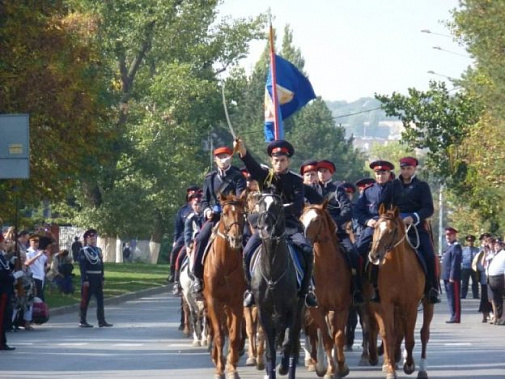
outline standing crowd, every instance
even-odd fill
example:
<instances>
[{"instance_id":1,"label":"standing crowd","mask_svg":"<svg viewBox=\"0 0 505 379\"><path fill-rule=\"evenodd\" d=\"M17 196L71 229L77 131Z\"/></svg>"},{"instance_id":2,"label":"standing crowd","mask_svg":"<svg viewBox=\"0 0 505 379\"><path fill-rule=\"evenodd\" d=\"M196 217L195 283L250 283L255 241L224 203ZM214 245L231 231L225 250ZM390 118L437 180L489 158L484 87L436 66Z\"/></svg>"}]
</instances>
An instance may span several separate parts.
<instances>
[{"instance_id":1,"label":"standing crowd","mask_svg":"<svg viewBox=\"0 0 505 379\"><path fill-rule=\"evenodd\" d=\"M81 274L81 284L80 327L93 327L86 320L87 309L91 296L95 296L97 300L97 319L100 327L112 327L105 319L103 303L103 289L104 279L103 262L101 250L96 246L97 238L97 231L93 229L86 231L83 236L84 247L77 236L72 245L72 254L67 250L56 251L56 240L46 228L42 228L30 233L24 229L16 235L15 229L11 227L4 233L0 233L0 350L12 350L16 349L7 344L6 332L23 329L27 331L33 330L33 324L41 324L47 321L49 316L47 306L45 302L45 289L51 287L63 294L74 294L74 288L72 280L74 264L78 262Z\"/></svg>"}]
</instances>

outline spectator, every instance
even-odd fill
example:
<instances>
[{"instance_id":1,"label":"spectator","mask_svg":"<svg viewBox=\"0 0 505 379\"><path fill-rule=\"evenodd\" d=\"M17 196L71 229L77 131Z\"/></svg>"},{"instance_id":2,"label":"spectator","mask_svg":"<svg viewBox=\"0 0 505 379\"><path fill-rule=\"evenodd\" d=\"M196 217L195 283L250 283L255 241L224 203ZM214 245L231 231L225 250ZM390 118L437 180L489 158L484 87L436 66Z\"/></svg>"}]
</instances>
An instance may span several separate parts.
<instances>
[{"instance_id":1,"label":"spectator","mask_svg":"<svg viewBox=\"0 0 505 379\"><path fill-rule=\"evenodd\" d=\"M462 250L462 264L461 268L462 286L461 298L464 299L466 298L468 292L469 282L471 277L472 281L472 295L474 299L479 299L479 293L477 276L477 272L472 270L472 263L474 258L478 254L479 250L474 244L476 237L472 235L468 235L465 237L466 245Z\"/></svg>"},{"instance_id":2,"label":"spectator","mask_svg":"<svg viewBox=\"0 0 505 379\"><path fill-rule=\"evenodd\" d=\"M84 234L83 239L85 245L79 254L79 263L81 274L81 292L80 321L79 326L82 328L89 328L94 326L89 324L86 319L88 306L91 296L95 295L97 306L97 316L99 327L112 327L113 325L108 323L105 319L104 311L103 292L104 278L103 259L101 249L97 247L97 231L94 229L89 229Z\"/></svg>"},{"instance_id":3,"label":"spectator","mask_svg":"<svg viewBox=\"0 0 505 379\"><path fill-rule=\"evenodd\" d=\"M6 332L10 327L10 317L12 310L10 306L13 293L13 286L15 279L12 273L10 264L6 259L4 255L5 243L3 234L0 233L0 350L14 350L15 348L7 345Z\"/></svg>"},{"instance_id":4,"label":"spectator","mask_svg":"<svg viewBox=\"0 0 505 379\"><path fill-rule=\"evenodd\" d=\"M48 259L47 255L45 251L39 249L39 243L40 239L38 234L32 234L29 238L30 246L27 253L27 259L25 263L26 266L30 267L35 281L36 291L36 296L40 298L43 301L45 301L44 290L44 285L46 268Z\"/></svg>"},{"instance_id":5,"label":"spectator","mask_svg":"<svg viewBox=\"0 0 505 379\"><path fill-rule=\"evenodd\" d=\"M444 281L444 285L451 315L451 318L446 323L461 323L460 285L461 273L461 247L457 239L457 230L451 227L445 227L445 235L447 243L448 244L443 254L443 267L441 279Z\"/></svg>"},{"instance_id":6,"label":"spectator","mask_svg":"<svg viewBox=\"0 0 505 379\"><path fill-rule=\"evenodd\" d=\"M72 272L74 267L72 263L72 259L69 254L69 250L62 250L54 255L50 267L50 269L46 276L47 280L50 280L58 289L61 293L66 294L70 294L74 292L72 281Z\"/></svg>"},{"instance_id":7,"label":"spectator","mask_svg":"<svg viewBox=\"0 0 505 379\"><path fill-rule=\"evenodd\" d=\"M481 295L480 298L480 302L478 312L482 313L483 316L482 321L484 323L488 321L492 307L489 301L487 283L487 278L484 265L485 263L486 249L485 251L484 246L479 253L475 257L472 263L472 268L476 274L480 284L480 291Z\"/></svg>"},{"instance_id":8,"label":"spectator","mask_svg":"<svg viewBox=\"0 0 505 379\"><path fill-rule=\"evenodd\" d=\"M503 241L497 239L494 244L494 249L495 253L489 264L487 272L488 276L488 281L492 294L492 299L494 311L494 320L495 325L505 325L505 320L503 317L503 297L505 294L505 283L504 279L505 271L505 251Z\"/></svg>"},{"instance_id":9,"label":"spectator","mask_svg":"<svg viewBox=\"0 0 505 379\"><path fill-rule=\"evenodd\" d=\"M123 262L131 262L132 257L130 245L127 241L123 246L123 252L122 250L123 256Z\"/></svg>"},{"instance_id":10,"label":"spectator","mask_svg":"<svg viewBox=\"0 0 505 379\"><path fill-rule=\"evenodd\" d=\"M80 237L76 236L74 237L74 241L71 246L72 256L74 262L78 262L78 255L83 246L81 242L80 243L79 238Z\"/></svg>"}]
</instances>

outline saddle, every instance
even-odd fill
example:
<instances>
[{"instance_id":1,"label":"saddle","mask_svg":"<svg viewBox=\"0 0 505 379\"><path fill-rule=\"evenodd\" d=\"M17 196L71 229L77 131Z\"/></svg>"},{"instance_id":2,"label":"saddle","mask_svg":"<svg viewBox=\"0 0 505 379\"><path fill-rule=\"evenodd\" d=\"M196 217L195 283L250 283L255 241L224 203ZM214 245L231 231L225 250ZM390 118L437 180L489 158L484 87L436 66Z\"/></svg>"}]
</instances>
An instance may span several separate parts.
<instances>
[{"instance_id":1,"label":"saddle","mask_svg":"<svg viewBox=\"0 0 505 379\"><path fill-rule=\"evenodd\" d=\"M288 249L290 253L290 258L294 265L296 274L297 282L297 289L299 290L301 287L301 282L304 276L305 270L303 259L301 258L301 254L292 243L288 241ZM246 268L250 270L251 277L259 262L259 258L261 253L261 244L255 250L251 259L250 267Z\"/></svg>"},{"instance_id":2,"label":"saddle","mask_svg":"<svg viewBox=\"0 0 505 379\"><path fill-rule=\"evenodd\" d=\"M211 236L210 234L209 240L202 255L202 265L204 264L206 257L208 253L213 242L217 236L217 232L221 221L218 221L212 229Z\"/></svg>"}]
</instances>

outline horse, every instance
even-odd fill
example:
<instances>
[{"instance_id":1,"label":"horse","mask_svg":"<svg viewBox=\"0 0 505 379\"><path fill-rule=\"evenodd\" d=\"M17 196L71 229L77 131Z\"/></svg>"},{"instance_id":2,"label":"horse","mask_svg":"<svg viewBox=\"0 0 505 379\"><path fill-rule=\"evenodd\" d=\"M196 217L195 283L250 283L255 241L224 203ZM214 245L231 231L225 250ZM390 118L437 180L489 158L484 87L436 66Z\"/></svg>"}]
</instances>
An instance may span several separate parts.
<instances>
[{"instance_id":1,"label":"horse","mask_svg":"<svg viewBox=\"0 0 505 379\"><path fill-rule=\"evenodd\" d=\"M261 243L256 264L253 266L251 286L258 309L260 322L266 336L267 347L266 356L266 372L269 379L276 379L276 345L282 345L281 354L281 360L278 371L281 376L289 373L289 378L294 378L299 354L299 340L301 325L301 317L304 304L303 299L298 297L297 282L295 267L290 254L286 237L284 207L281 197L275 194L263 193L258 204L258 210L259 214L257 226ZM290 329L285 340L286 329Z\"/></svg>"},{"instance_id":2,"label":"horse","mask_svg":"<svg viewBox=\"0 0 505 379\"><path fill-rule=\"evenodd\" d=\"M259 323L258 310L256 306L251 307L244 307L244 316L246 327L246 332L248 339L248 357L246 361L246 366L256 366L257 370L263 370L265 367L264 361L265 339L264 332Z\"/></svg>"},{"instance_id":3,"label":"horse","mask_svg":"<svg viewBox=\"0 0 505 379\"><path fill-rule=\"evenodd\" d=\"M239 378L237 371L237 364L239 357L239 351L243 343L242 336L243 308L242 301L246 285L243 267L242 247L243 229L245 222L245 201L246 191L239 196L219 194L222 210L220 222L215 227L204 267L204 288L203 292L206 303L211 333L213 337L212 359L216 367L215 379L224 379L226 370L226 379ZM223 354L223 349L227 336L229 340L227 360Z\"/></svg>"},{"instance_id":4,"label":"horse","mask_svg":"<svg viewBox=\"0 0 505 379\"><path fill-rule=\"evenodd\" d=\"M324 201L321 205L307 205L304 209L300 219L304 227L304 232L307 239L313 243L315 261L314 268L314 278L316 285L316 294L319 306L315 308L311 308L310 312L318 331L317 336L318 353L322 351L323 345L326 352L327 369L323 360L311 354L312 358L317 361L316 370L318 376L322 376L326 379L332 379L336 373L340 378L348 375L349 369L345 361L344 347L345 343L345 330L352 301L350 292L351 278L351 271L340 248L336 232L337 227L327 210L328 201ZM334 346L336 350L336 355L338 366L337 370L332 354ZM333 312L330 318L329 312ZM332 321L329 325L327 320Z\"/></svg>"},{"instance_id":5,"label":"horse","mask_svg":"<svg viewBox=\"0 0 505 379\"><path fill-rule=\"evenodd\" d=\"M207 345L207 319L204 301L195 297L193 290L193 283L194 283L189 274L189 264L187 264L181 269L180 276L180 284L182 288L183 297L187 305L190 323L193 334L193 346L203 346Z\"/></svg>"},{"instance_id":6,"label":"horse","mask_svg":"<svg viewBox=\"0 0 505 379\"><path fill-rule=\"evenodd\" d=\"M387 372L387 379L397 378L395 361L400 359L400 348L403 337L405 341L405 357L403 369L406 374L410 374L416 371L412 353L415 342L414 335L419 302L423 303L423 322L421 330L422 353L418 378L427 378L426 365L426 353L434 307L424 295L425 281L425 274L409 241L404 223L399 216L398 207L386 211L382 204L379 211L379 218L373 235L372 248L368 257L371 263L380 266L378 281L378 286L381 296L381 303L370 303L370 308L377 322L384 346L384 360L383 371ZM375 322L370 322L371 337L377 336ZM376 340L369 343L372 350L376 344Z\"/></svg>"}]
</instances>

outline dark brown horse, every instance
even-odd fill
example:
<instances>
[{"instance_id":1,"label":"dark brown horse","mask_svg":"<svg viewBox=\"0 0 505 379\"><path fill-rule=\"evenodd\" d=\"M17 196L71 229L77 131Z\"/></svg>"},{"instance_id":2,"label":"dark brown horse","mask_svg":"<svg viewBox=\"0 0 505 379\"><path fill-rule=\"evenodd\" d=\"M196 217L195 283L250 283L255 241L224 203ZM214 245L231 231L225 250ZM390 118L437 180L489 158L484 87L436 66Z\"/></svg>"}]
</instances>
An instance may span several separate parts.
<instances>
[{"instance_id":1,"label":"dark brown horse","mask_svg":"<svg viewBox=\"0 0 505 379\"><path fill-rule=\"evenodd\" d=\"M221 196L220 200L222 207L221 219L214 234L204 267L204 295L213 338L212 358L216 368L216 379L225 378L225 371L227 379L239 378L237 371L237 364L239 357L239 351L243 344L242 335L243 311L242 298L246 287L242 259L242 238L245 219L245 191L239 198L233 195ZM223 353L223 348L226 338L230 339L226 363Z\"/></svg>"},{"instance_id":2,"label":"dark brown horse","mask_svg":"<svg viewBox=\"0 0 505 379\"><path fill-rule=\"evenodd\" d=\"M314 271L314 277L319 307L310 309L311 315L318 329L318 356L322 357L321 351L323 346L326 352L327 368L321 358L311 357L317 361L316 370L317 374L328 379L333 378L335 374L342 378L350 372L345 360L344 350L345 340L345 329L351 304L350 286L351 282L351 274L350 269L339 246L336 233L336 225L327 210L327 200L321 205L309 205L305 207L300 219L303 225L306 237L313 243L315 260ZM332 352L335 346L338 369L335 365Z\"/></svg>"},{"instance_id":3,"label":"dark brown horse","mask_svg":"<svg viewBox=\"0 0 505 379\"><path fill-rule=\"evenodd\" d=\"M427 299L422 299L425 286L425 275L413 249L409 243L405 227L397 209L385 211L382 205L379 211L380 216L373 237L372 248L369 254L369 259L372 264L379 265L378 287L381 298L381 303L370 303L370 308L377 322L384 345L384 364L383 368L387 373L387 379L396 378L395 361L400 358L399 353L402 340L405 339L406 356L403 369L406 374L410 374L415 371L415 365L412 354L415 342L414 335L419 303L423 302L423 323L421 331L422 351L418 378L427 378L426 367L426 352L430 330L430 324L433 317L434 307ZM375 351L376 341L370 341L371 359L375 359ZM372 338L378 334L373 330L376 324L372 321L370 325Z\"/></svg>"}]
</instances>

